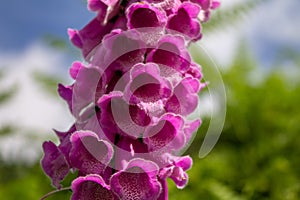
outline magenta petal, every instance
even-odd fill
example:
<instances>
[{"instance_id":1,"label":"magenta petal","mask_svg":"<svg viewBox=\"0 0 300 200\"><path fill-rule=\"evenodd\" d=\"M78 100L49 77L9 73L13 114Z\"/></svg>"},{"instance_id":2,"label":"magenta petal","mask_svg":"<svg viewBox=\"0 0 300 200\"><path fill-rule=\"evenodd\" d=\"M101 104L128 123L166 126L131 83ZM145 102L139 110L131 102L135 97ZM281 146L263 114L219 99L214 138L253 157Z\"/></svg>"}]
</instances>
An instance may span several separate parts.
<instances>
[{"instance_id":1,"label":"magenta petal","mask_svg":"<svg viewBox=\"0 0 300 200\"><path fill-rule=\"evenodd\" d=\"M123 98L123 93L115 91L105 95L104 95L99 99L98 104L102 112L99 120L102 127L109 140L114 141L114 135L116 133L134 138L138 138L145 128L150 122L151 119L149 117L145 112L137 106L133 104L134 105L129 105Z\"/></svg>"},{"instance_id":2,"label":"magenta petal","mask_svg":"<svg viewBox=\"0 0 300 200\"><path fill-rule=\"evenodd\" d=\"M102 41L102 45L96 51L92 61L92 65L98 66L101 70L105 71L105 74L107 78L107 84L106 93L109 93L110 91L117 90L123 91L123 88L127 81L125 77L127 72L137 63L143 62L144 58L145 51L145 45L141 39L139 39L138 35L133 33L133 31L129 32L124 32L119 29L115 29L105 36Z\"/></svg>"},{"instance_id":3,"label":"magenta petal","mask_svg":"<svg viewBox=\"0 0 300 200\"><path fill-rule=\"evenodd\" d=\"M73 86L72 105L72 114L78 119L82 122L86 120L87 120L88 116L90 116L90 113L85 113L88 112L92 112L86 108L88 107L88 106L97 102L98 98L102 95L104 94L105 86L105 80L106 78L104 74L100 72L100 69L98 69L91 67L82 67L76 77L76 80Z\"/></svg>"},{"instance_id":4,"label":"magenta petal","mask_svg":"<svg viewBox=\"0 0 300 200\"><path fill-rule=\"evenodd\" d=\"M160 10L153 6L145 2L141 3L135 3L130 6L127 10L128 27L131 29L137 28L152 27L160 27L165 25L166 21L166 15L164 11Z\"/></svg>"},{"instance_id":5,"label":"magenta petal","mask_svg":"<svg viewBox=\"0 0 300 200\"><path fill-rule=\"evenodd\" d=\"M94 11L99 11L99 10L103 11L107 9L107 6L100 0L88 0L87 3L88 3L87 5L89 10Z\"/></svg>"},{"instance_id":6,"label":"magenta petal","mask_svg":"<svg viewBox=\"0 0 300 200\"><path fill-rule=\"evenodd\" d=\"M176 14L170 15L169 18L167 25L167 29L171 29L168 31L172 33L172 31L169 31L173 30L177 32L184 34L185 38L189 40L197 40L201 38L201 27L199 22L198 21L197 16L200 11L200 7L196 4L195 4L188 2L184 2L179 8Z\"/></svg>"},{"instance_id":7,"label":"magenta petal","mask_svg":"<svg viewBox=\"0 0 300 200\"><path fill-rule=\"evenodd\" d=\"M184 38L180 36L167 35L163 37L162 37L158 43L156 49L152 50L147 57L147 62L154 62L160 65L161 70L163 76L168 77L170 76L170 68L182 73L188 70L191 60L190 56L187 50L185 45Z\"/></svg>"},{"instance_id":8,"label":"magenta petal","mask_svg":"<svg viewBox=\"0 0 300 200\"><path fill-rule=\"evenodd\" d=\"M193 163L193 161L191 157L189 156L185 156L181 157L177 157L177 159L175 156L174 162L175 166L182 168L182 170L186 171L190 169Z\"/></svg>"},{"instance_id":9,"label":"magenta petal","mask_svg":"<svg viewBox=\"0 0 300 200\"><path fill-rule=\"evenodd\" d=\"M156 200L161 192L162 188L160 183L157 178L158 166L153 162L137 158L130 161L125 169L116 173L112 176L110 185L113 191L118 195L120 199L127 199L148 200Z\"/></svg>"},{"instance_id":10,"label":"magenta petal","mask_svg":"<svg viewBox=\"0 0 300 200\"><path fill-rule=\"evenodd\" d=\"M189 142L192 137L195 132L196 134L196 132L199 127L201 123L201 120L197 119L193 121L188 121L185 123L184 132L187 142L188 140Z\"/></svg>"},{"instance_id":11,"label":"magenta petal","mask_svg":"<svg viewBox=\"0 0 300 200\"><path fill-rule=\"evenodd\" d=\"M200 84L199 80L189 77L184 79L175 87L173 96L170 98L166 104L166 110L170 112L173 112L177 114L181 114L181 115L185 116L191 113L196 109L198 102L198 97L197 92L198 92L200 88Z\"/></svg>"},{"instance_id":12,"label":"magenta petal","mask_svg":"<svg viewBox=\"0 0 300 200\"><path fill-rule=\"evenodd\" d=\"M183 188L187 185L188 179L188 175L184 172L182 168L178 167L174 167L172 171L172 175L171 173L170 177L174 182L176 184L177 188L181 189Z\"/></svg>"},{"instance_id":13,"label":"magenta petal","mask_svg":"<svg viewBox=\"0 0 300 200\"><path fill-rule=\"evenodd\" d=\"M69 29L68 33L71 41L75 46L81 49L83 54L85 58L87 58L91 52L101 41L104 35L110 32L113 27L113 23L107 22L109 23L103 24L102 21L103 19L100 20L96 17L88 24L82 29L80 31Z\"/></svg>"},{"instance_id":14,"label":"magenta petal","mask_svg":"<svg viewBox=\"0 0 300 200\"><path fill-rule=\"evenodd\" d=\"M118 103L118 102L122 102L123 105L123 103L122 99L123 95L120 91L114 91L104 95L98 100L97 104L101 110L101 114L98 119L102 128L107 135L106 135L111 142L114 142L114 133L118 133L120 132L118 126L116 122L113 114L112 105L116 105L114 109L118 110L119 106L123 106ZM116 103L112 104L112 101Z\"/></svg>"},{"instance_id":15,"label":"magenta petal","mask_svg":"<svg viewBox=\"0 0 300 200\"><path fill-rule=\"evenodd\" d=\"M138 154L141 155L142 153L146 153L147 154L149 152L147 146L140 140L134 139L127 137L122 136L118 137L120 138L115 145L116 145L114 159L114 168L117 170L123 170L127 165L129 160L131 160L135 158Z\"/></svg>"},{"instance_id":16,"label":"magenta petal","mask_svg":"<svg viewBox=\"0 0 300 200\"><path fill-rule=\"evenodd\" d=\"M177 187L177 188L181 189L185 187L188 181L188 176L186 172L186 171L190 169L192 165L192 160L189 156L177 157L173 156L169 156L169 160L170 164L167 166L161 169L159 174L160 178L164 179L164 178L168 177L172 179L175 183Z\"/></svg>"},{"instance_id":17,"label":"magenta petal","mask_svg":"<svg viewBox=\"0 0 300 200\"><path fill-rule=\"evenodd\" d=\"M150 102L154 103L156 101L161 100L170 96L171 92L171 86L169 82L160 76L160 70L157 64L153 63L148 63L144 64L142 63L138 63L131 69L130 76L131 74L130 80L124 93L125 98L129 101L137 103L141 102L145 102L149 103Z\"/></svg>"},{"instance_id":18,"label":"magenta petal","mask_svg":"<svg viewBox=\"0 0 300 200\"><path fill-rule=\"evenodd\" d=\"M55 130L54 130L60 141L60 143L58 147L61 152L62 152L65 157L65 158L69 165L70 165L70 161L69 156L72 146L71 141L70 143L70 138L72 134L72 133L76 131L76 126L74 125L73 124L67 132L62 132Z\"/></svg>"},{"instance_id":19,"label":"magenta petal","mask_svg":"<svg viewBox=\"0 0 300 200\"><path fill-rule=\"evenodd\" d=\"M161 148L165 149L169 151L176 149L176 150L182 148L185 142L185 137L181 129L182 129L183 123L183 119L179 116L178 116L171 114L165 114L159 121L156 125L148 128L145 132L144 137L144 141L148 146L150 151L156 151L161 149Z\"/></svg>"},{"instance_id":20,"label":"magenta petal","mask_svg":"<svg viewBox=\"0 0 300 200\"><path fill-rule=\"evenodd\" d=\"M221 4L220 0L212 0L211 9L215 9L219 8Z\"/></svg>"},{"instance_id":21,"label":"magenta petal","mask_svg":"<svg viewBox=\"0 0 300 200\"><path fill-rule=\"evenodd\" d=\"M190 67L187 72L186 75L187 76L191 76L199 80L203 77L202 76L201 68L198 64L194 63L191 63Z\"/></svg>"},{"instance_id":22,"label":"magenta petal","mask_svg":"<svg viewBox=\"0 0 300 200\"><path fill-rule=\"evenodd\" d=\"M110 186L106 184L101 176L95 174L91 174L84 177L79 177L75 179L72 183L72 188L73 194L71 198L73 200L117 200L116 196L113 193L110 189Z\"/></svg>"},{"instance_id":23,"label":"magenta petal","mask_svg":"<svg viewBox=\"0 0 300 200\"><path fill-rule=\"evenodd\" d=\"M177 186L177 187L181 189L185 187L188 181L188 176L186 172L186 171L190 169L193 163L192 158L188 156L183 156L185 157L181 157L174 162L174 166L172 170L172 175L171 173L170 178L174 181Z\"/></svg>"},{"instance_id":24,"label":"magenta petal","mask_svg":"<svg viewBox=\"0 0 300 200\"><path fill-rule=\"evenodd\" d=\"M81 38L79 34L79 31L74 29L69 28L68 31L69 38L70 40L73 44L75 46L79 48L83 48L83 43Z\"/></svg>"},{"instance_id":25,"label":"magenta petal","mask_svg":"<svg viewBox=\"0 0 300 200\"><path fill-rule=\"evenodd\" d=\"M168 200L168 184L166 180L167 179L160 179L160 182L162 186L162 191L160 195L157 200Z\"/></svg>"},{"instance_id":26,"label":"magenta petal","mask_svg":"<svg viewBox=\"0 0 300 200\"><path fill-rule=\"evenodd\" d=\"M197 3L199 6L200 4L201 9L206 10L210 8L211 6L212 0L192 0L192 2Z\"/></svg>"},{"instance_id":27,"label":"magenta petal","mask_svg":"<svg viewBox=\"0 0 300 200\"><path fill-rule=\"evenodd\" d=\"M160 8L164 10L165 10L168 15L171 14L173 14L178 8L181 4L181 1L179 0L147 0L147 2L151 3L153 5L158 8Z\"/></svg>"},{"instance_id":28,"label":"magenta petal","mask_svg":"<svg viewBox=\"0 0 300 200\"><path fill-rule=\"evenodd\" d=\"M108 6L113 6L119 2L119 0L101 0L102 2Z\"/></svg>"},{"instance_id":29,"label":"magenta petal","mask_svg":"<svg viewBox=\"0 0 300 200\"><path fill-rule=\"evenodd\" d=\"M73 90L73 86L65 86L61 84L58 84L58 93L60 97L64 99L67 103L71 112L72 112L73 103L72 102L73 91L71 90Z\"/></svg>"},{"instance_id":30,"label":"magenta petal","mask_svg":"<svg viewBox=\"0 0 300 200\"><path fill-rule=\"evenodd\" d=\"M75 81L76 79L76 78L80 70L85 67L81 62L77 61L78 62L74 62L69 70L70 75Z\"/></svg>"},{"instance_id":31,"label":"magenta petal","mask_svg":"<svg viewBox=\"0 0 300 200\"><path fill-rule=\"evenodd\" d=\"M72 164L72 167L79 169L82 174L86 174L95 173L99 174L103 173L106 167L109 163L113 156L113 149L110 143L106 142L108 141L99 140L97 135L95 133L88 131L78 131L72 134L70 139L73 146L70 155L70 160Z\"/></svg>"},{"instance_id":32,"label":"magenta petal","mask_svg":"<svg viewBox=\"0 0 300 200\"><path fill-rule=\"evenodd\" d=\"M54 186L58 188L61 188L60 181L62 181L68 173L70 169L64 156L58 148L53 142L49 141L50 142L44 142L43 144L44 156L41 161L41 164L44 171L52 180L53 187Z\"/></svg>"}]
</instances>

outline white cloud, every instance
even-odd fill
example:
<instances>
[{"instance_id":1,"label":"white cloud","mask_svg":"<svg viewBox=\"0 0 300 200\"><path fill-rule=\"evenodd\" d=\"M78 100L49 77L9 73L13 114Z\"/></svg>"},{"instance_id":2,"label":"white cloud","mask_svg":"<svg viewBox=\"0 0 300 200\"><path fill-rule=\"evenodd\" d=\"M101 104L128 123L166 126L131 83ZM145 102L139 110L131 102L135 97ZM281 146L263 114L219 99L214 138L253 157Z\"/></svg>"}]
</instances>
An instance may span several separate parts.
<instances>
[{"instance_id":1,"label":"white cloud","mask_svg":"<svg viewBox=\"0 0 300 200\"><path fill-rule=\"evenodd\" d=\"M0 151L3 157L9 159L26 161L30 162L38 158L41 147L41 143L37 144L30 142L32 134L28 129L38 133L36 142L41 142L43 139L52 137L55 134L51 132L52 128L61 130L65 130L72 124L72 118L65 103L61 100L44 91L41 85L37 84L32 75L33 71L38 71L54 75L65 69L63 73L67 74L67 70L64 66L65 62L63 55L38 43L29 46L24 52L16 53L0 53L0 69L4 71L4 78L0 80L0 90L6 90L17 83L18 87L17 93L11 99L0 106L0 127L11 124L18 127L18 131L12 136L0 136Z\"/></svg>"},{"instance_id":2,"label":"white cloud","mask_svg":"<svg viewBox=\"0 0 300 200\"><path fill-rule=\"evenodd\" d=\"M279 42L296 43L300 46L300 14L299 10L300 2L297 0L284 0L286 1L278 0L274 0L267 3L260 7L252 18L253 23L252 24L255 31L251 31L252 34L257 34L275 42Z\"/></svg>"},{"instance_id":3,"label":"white cloud","mask_svg":"<svg viewBox=\"0 0 300 200\"><path fill-rule=\"evenodd\" d=\"M300 49L300 28L299 24L300 20L300 13L298 10L300 3L298 0L270 0L260 5L254 10L243 16L241 20L236 24L227 26L227 27L209 35L204 35L204 39L199 44L203 45L208 52L222 68L229 65L235 53L237 46L241 40L246 41L259 60L261 65L270 59L275 59L278 48L283 46L292 47L299 51ZM228 0L223 0L220 9L227 9L237 3L241 3L241 0L236 0L232 1Z\"/></svg>"}]
</instances>

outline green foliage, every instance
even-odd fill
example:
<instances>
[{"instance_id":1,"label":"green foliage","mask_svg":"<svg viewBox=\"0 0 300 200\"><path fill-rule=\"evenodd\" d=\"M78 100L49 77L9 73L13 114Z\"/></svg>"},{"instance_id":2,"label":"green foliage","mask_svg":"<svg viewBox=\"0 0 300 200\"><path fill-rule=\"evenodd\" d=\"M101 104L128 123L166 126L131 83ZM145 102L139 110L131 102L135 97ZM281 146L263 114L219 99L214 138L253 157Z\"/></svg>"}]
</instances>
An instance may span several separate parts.
<instances>
[{"instance_id":1,"label":"green foliage","mask_svg":"<svg viewBox=\"0 0 300 200\"><path fill-rule=\"evenodd\" d=\"M69 47L68 46L67 42L63 39L50 35L46 35L45 37L44 35L44 40L46 43L47 44L51 47L55 48L55 49L64 51L65 50Z\"/></svg>"},{"instance_id":2,"label":"green foliage","mask_svg":"<svg viewBox=\"0 0 300 200\"><path fill-rule=\"evenodd\" d=\"M0 106L4 103L9 101L14 95L17 91L18 89L18 85L16 84L7 89L2 89L1 82L0 83ZM5 70L0 70L0 82L3 78L5 74L4 71Z\"/></svg>"},{"instance_id":3,"label":"green foliage","mask_svg":"<svg viewBox=\"0 0 300 200\"><path fill-rule=\"evenodd\" d=\"M44 89L50 94L57 96L57 86L60 81L61 83L61 79L56 77L57 76L50 75L37 71L36 70L33 74L33 77L43 88Z\"/></svg>"},{"instance_id":4,"label":"green foliage","mask_svg":"<svg viewBox=\"0 0 300 200\"><path fill-rule=\"evenodd\" d=\"M0 92L0 103L4 103L9 101L17 91L18 90L18 86L16 85L11 86L9 89L4 90Z\"/></svg>"},{"instance_id":5,"label":"green foliage","mask_svg":"<svg viewBox=\"0 0 300 200\"><path fill-rule=\"evenodd\" d=\"M11 125L2 125L0 128L0 136L8 135L14 133L16 131L16 127L15 127Z\"/></svg>"},{"instance_id":6,"label":"green foliage","mask_svg":"<svg viewBox=\"0 0 300 200\"><path fill-rule=\"evenodd\" d=\"M210 199L214 200L239 199L266 199L279 200L283 199L294 200L298 199L300 195L300 173L299 169L300 163L300 142L299 138L300 126L300 107L299 103L300 95L300 84L288 85L288 78L282 75L281 70L274 70L264 76L263 79L257 82L255 78L255 74L260 77L262 72L255 67L255 63L246 51L244 47L241 47L230 69L223 73L223 77L227 91L227 115L224 129L222 133L221 137L213 151L205 158L200 160L197 156L205 133L208 125L208 119L204 120L206 122L200 129L197 136L188 152L193 156L195 162L193 167L189 173L190 177L190 182L186 189L181 191L177 189L171 183L170 195L170 199Z\"/></svg>"},{"instance_id":7,"label":"green foliage","mask_svg":"<svg viewBox=\"0 0 300 200\"><path fill-rule=\"evenodd\" d=\"M38 163L31 167L16 164L10 165L0 162L0 170L1 174L0 181L0 199L16 200L23 199L30 200L35 199L39 199L45 194L52 190L49 179L45 176L44 176L42 171ZM49 200L54 199L59 200L68 199L70 195L70 191L65 191L56 194L52 196L54 197L49 197Z\"/></svg>"}]
</instances>

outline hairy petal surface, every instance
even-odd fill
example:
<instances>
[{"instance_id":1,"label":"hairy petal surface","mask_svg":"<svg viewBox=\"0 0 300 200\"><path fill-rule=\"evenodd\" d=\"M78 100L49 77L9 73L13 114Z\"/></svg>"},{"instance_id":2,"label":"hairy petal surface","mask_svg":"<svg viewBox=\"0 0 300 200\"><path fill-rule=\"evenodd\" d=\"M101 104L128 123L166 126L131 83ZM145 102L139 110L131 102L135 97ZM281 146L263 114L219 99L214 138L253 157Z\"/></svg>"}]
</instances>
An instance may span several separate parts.
<instances>
[{"instance_id":1,"label":"hairy petal surface","mask_svg":"<svg viewBox=\"0 0 300 200\"><path fill-rule=\"evenodd\" d=\"M84 177L79 177L75 179L72 183L72 188L71 186L73 193L71 199L74 200L116 200L118 199L111 190L109 185L107 185L104 181L102 177L96 174L91 174Z\"/></svg>"},{"instance_id":2,"label":"hairy petal surface","mask_svg":"<svg viewBox=\"0 0 300 200\"><path fill-rule=\"evenodd\" d=\"M70 153L70 160L73 167L79 169L81 174L102 174L113 156L113 148L109 142L103 140L99 140L97 135L95 133L88 131L78 131L72 134L70 139L72 144L72 149Z\"/></svg>"},{"instance_id":3,"label":"hairy petal surface","mask_svg":"<svg viewBox=\"0 0 300 200\"><path fill-rule=\"evenodd\" d=\"M161 192L162 188L160 183L158 179L157 180L158 167L154 162L141 159L137 158L130 161L125 169L114 174L111 179L111 185L112 189L121 199L142 200L156 200Z\"/></svg>"},{"instance_id":4,"label":"hairy petal surface","mask_svg":"<svg viewBox=\"0 0 300 200\"><path fill-rule=\"evenodd\" d=\"M61 188L60 181L62 181L68 173L70 169L68 164L64 156L58 148L53 142L49 141L43 143L44 156L41 161L41 164L44 171L52 180L52 185L59 189Z\"/></svg>"}]
</instances>

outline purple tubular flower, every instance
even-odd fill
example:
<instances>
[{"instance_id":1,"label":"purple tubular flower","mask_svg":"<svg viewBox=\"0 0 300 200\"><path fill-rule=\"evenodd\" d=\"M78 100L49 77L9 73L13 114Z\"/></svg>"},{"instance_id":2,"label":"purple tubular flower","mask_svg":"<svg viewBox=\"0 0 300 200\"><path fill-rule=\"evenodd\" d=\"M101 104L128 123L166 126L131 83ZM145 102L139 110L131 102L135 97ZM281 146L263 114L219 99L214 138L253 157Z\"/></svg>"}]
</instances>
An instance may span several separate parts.
<instances>
[{"instance_id":1,"label":"purple tubular flower","mask_svg":"<svg viewBox=\"0 0 300 200\"><path fill-rule=\"evenodd\" d=\"M104 19L100 19L96 17L87 25L82 29L80 31L72 29L68 29L69 38L74 45L82 50L83 56L87 59L92 51L101 41L104 35L108 34L112 29L114 24L110 22L103 24L102 21Z\"/></svg>"},{"instance_id":2,"label":"purple tubular flower","mask_svg":"<svg viewBox=\"0 0 300 200\"><path fill-rule=\"evenodd\" d=\"M184 79L175 87L173 95L170 98L166 104L166 108L165 106L166 111L176 113L176 114L180 114L185 116L193 112L196 108L198 104L198 97L197 93L199 92L200 88L200 84L198 80L190 77L188 77Z\"/></svg>"},{"instance_id":3,"label":"purple tubular flower","mask_svg":"<svg viewBox=\"0 0 300 200\"><path fill-rule=\"evenodd\" d=\"M176 184L177 188L181 189L185 187L188 181L188 176L186 172L186 171L190 169L192 165L192 160L189 156L186 156L182 157L173 157L173 161L172 159L170 165L166 166L165 168L161 169L159 174L162 179L167 177L171 178L174 182Z\"/></svg>"},{"instance_id":4,"label":"purple tubular flower","mask_svg":"<svg viewBox=\"0 0 300 200\"><path fill-rule=\"evenodd\" d=\"M83 109L85 108L92 103L93 104L95 104L100 97L105 93L105 87L106 77L104 73L100 71L100 69L93 67L90 66L86 67L82 65L80 66L82 66L77 74L75 82L73 85L72 94L72 113L75 117L81 121L85 121L89 117L89 113L82 113Z\"/></svg>"},{"instance_id":5,"label":"purple tubular flower","mask_svg":"<svg viewBox=\"0 0 300 200\"><path fill-rule=\"evenodd\" d=\"M100 11L98 10L102 11L106 9L107 9L108 6L111 7L115 6L119 1L120 0L89 0L87 1L88 5L88 9L92 11Z\"/></svg>"},{"instance_id":6,"label":"purple tubular flower","mask_svg":"<svg viewBox=\"0 0 300 200\"><path fill-rule=\"evenodd\" d=\"M153 5L158 8L165 10L165 12L168 14L166 15L173 14L181 4L181 1L179 0L148 0L147 2L151 3Z\"/></svg>"},{"instance_id":7,"label":"purple tubular flower","mask_svg":"<svg viewBox=\"0 0 300 200\"><path fill-rule=\"evenodd\" d=\"M79 75L80 70L84 68L85 67L81 62L77 61L73 63L69 70L69 73L71 77L75 80L76 80L78 73Z\"/></svg>"},{"instance_id":8,"label":"purple tubular flower","mask_svg":"<svg viewBox=\"0 0 300 200\"><path fill-rule=\"evenodd\" d=\"M207 22L210 18L210 14L212 9L215 9L219 7L220 5L220 1L218 0L191 0L191 2L198 4L201 8L201 10L199 16L200 21L205 22Z\"/></svg>"},{"instance_id":9,"label":"purple tubular flower","mask_svg":"<svg viewBox=\"0 0 300 200\"><path fill-rule=\"evenodd\" d=\"M159 151L163 150L169 152L175 149L175 150L179 149L184 145L185 141L185 137L183 133L182 132L183 123L184 123L183 119L179 116L174 115L169 113L167 113L160 119L156 125L148 127L145 131L144 137L144 141L148 146L149 151Z\"/></svg>"},{"instance_id":10,"label":"purple tubular flower","mask_svg":"<svg viewBox=\"0 0 300 200\"><path fill-rule=\"evenodd\" d=\"M60 181L63 180L68 173L70 169L68 164L64 156L57 146L53 143L53 142L49 141L43 143L44 156L41 161L41 164L44 171L52 180L52 184L59 189L61 188Z\"/></svg>"},{"instance_id":11,"label":"purple tubular flower","mask_svg":"<svg viewBox=\"0 0 300 200\"><path fill-rule=\"evenodd\" d=\"M200 5L202 10L214 9L218 8L220 5L220 1L218 0L191 0L191 1Z\"/></svg>"},{"instance_id":12,"label":"purple tubular flower","mask_svg":"<svg viewBox=\"0 0 300 200\"><path fill-rule=\"evenodd\" d=\"M197 119L193 121L188 121L186 120L184 128L184 132L186 139L186 141L190 141L193 135L193 133L195 133L201 124L201 120L199 119Z\"/></svg>"},{"instance_id":13,"label":"purple tubular flower","mask_svg":"<svg viewBox=\"0 0 300 200\"><path fill-rule=\"evenodd\" d=\"M97 135L95 133L88 131L78 131L73 133L70 139L72 144L72 149L70 153L70 160L73 167L79 169L80 173L85 175L90 174L102 174L113 156L113 149L110 143L106 141L99 140Z\"/></svg>"},{"instance_id":14,"label":"purple tubular flower","mask_svg":"<svg viewBox=\"0 0 300 200\"><path fill-rule=\"evenodd\" d=\"M151 119L149 117L145 112L138 107L134 105L129 105L123 98L123 93L115 91L107 95L103 95L98 101L98 105L102 112L99 121L108 139L113 142L115 139L115 135L116 133L121 135L130 137L137 138L142 131L143 131L145 126L149 124ZM120 113L124 113L121 116Z\"/></svg>"},{"instance_id":15,"label":"purple tubular flower","mask_svg":"<svg viewBox=\"0 0 300 200\"><path fill-rule=\"evenodd\" d=\"M139 28L150 27L163 27L166 23L166 14L164 11L157 8L145 2L141 2L143 3L135 3L130 6L127 10L127 17L128 21L127 25L129 29Z\"/></svg>"},{"instance_id":16,"label":"purple tubular flower","mask_svg":"<svg viewBox=\"0 0 300 200\"><path fill-rule=\"evenodd\" d=\"M73 108L72 104L73 86L65 86L62 84L58 84L58 93L60 97L66 101L68 105L71 112L72 112L72 106Z\"/></svg>"},{"instance_id":17,"label":"purple tubular flower","mask_svg":"<svg viewBox=\"0 0 300 200\"><path fill-rule=\"evenodd\" d=\"M138 35L124 33L121 29L114 29L110 34L106 35L103 39L102 45L95 55L91 64L104 71L106 78L107 76L106 84L107 82L106 93L108 93L114 90L123 90L122 86L124 86L126 82L122 83L117 84L122 87L116 88L116 83L122 81L127 81L123 79L125 78L119 79L123 76L132 68L132 66L138 63L143 62L144 58L145 51L145 44L138 37Z\"/></svg>"},{"instance_id":18,"label":"purple tubular flower","mask_svg":"<svg viewBox=\"0 0 300 200\"><path fill-rule=\"evenodd\" d=\"M68 131L64 132L59 132L61 131L54 130L56 134L60 141L60 143L58 147L59 149L65 157L65 158L69 165L70 165L70 160L69 156L72 146L71 141L70 143L70 138L72 134L72 133L76 131L76 129L75 125L74 125L70 127Z\"/></svg>"},{"instance_id":19,"label":"purple tubular flower","mask_svg":"<svg viewBox=\"0 0 300 200\"><path fill-rule=\"evenodd\" d=\"M171 86L169 82L160 76L160 70L157 64L153 63L149 63L143 64L144 63L139 63L132 67L130 74L130 79L128 84L125 89L125 97L132 103L138 103L142 102L149 103L153 103L163 99L168 98L171 94Z\"/></svg>"},{"instance_id":20,"label":"purple tubular flower","mask_svg":"<svg viewBox=\"0 0 300 200\"><path fill-rule=\"evenodd\" d=\"M200 66L195 63L191 63L190 67L186 73L185 76L191 76L199 80L202 78L202 75Z\"/></svg>"},{"instance_id":21,"label":"purple tubular flower","mask_svg":"<svg viewBox=\"0 0 300 200\"><path fill-rule=\"evenodd\" d=\"M75 179L72 183L72 188L73 194L71 198L73 200L119 200L111 190L109 185L106 184L102 177L96 174L92 174L84 177L79 177Z\"/></svg>"},{"instance_id":22,"label":"purple tubular flower","mask_svg":"<svg viewBox=\"0 0 300 200\"><path fill-rule=\"evenodd\" d=\"M87 6L90 11L97 11L101 10L102 11L106 9L107 9L107 5L101 0L88 0L87 3L88 3Z\"/></svg>"},{"instance_id":23,"label":"purple tubular flower","mask_svg":"<svg viewBox=\"0 0 300 200\"><path fill-rule=\"evenodd\" d=\"M153 62L159 64L159 65L164 77L170 77L171 74L172 76L172 69L173 69L178 72L182 73L188 70L190 65L191 59L189 54L185 46L185 42L183 37L179 36L165 35L167 36L162 37L158 43L156 48L151 51L147 56L147 62Z\"/></svg>"},{"instance_id":24,"label":"purple tubular flower","mask_svg":"<svg viewBox=\"0 0 300 200\"><path fill-rule=\"evenodd\" d=\"M135 0L124 1L118 0L87 0L88 9L96 13L96 17L80 30L68 29L69 38L74 45L80 49L87 64L75 61L70 68L69 73L74 82L70 85L58 84L58 92L61 98L66 101L75 120L69 130L65 132L55 131L60 143L56 145L49 141L43 143L44 156L41 161L41 165L46 175L50 177L53 186L60 189L60 184L70 172L78 172L78 176L72 183L71 188L73 192L71 200L168 200L167 178L171 178L179 189L183 188L187 185L188 179L187 171L192 167L192 159L188 156L179 157L188 147L193 137L201 123L201 119L188 120L190 114L198 107L198 92L207 84L200 82L202 76L201 67L193 62L188 50L189 44L198 40L202 37L201 24L209 19L211 11L220 5L219 0L147 0L143 1Z\"/></svg>"},{"instance_id":25,"label":"purple tubular flower","mask_svg":"<svg viewBox=\"0 0 300 200\"><path fill-rule=\"evenodd\" d=\"M162 186L162 190L160 195L157 200L168 200L168 187L166 179L159 179Z\"/></svg>"},{"instance_id":26,"label":"purple tubular flower","mask_svg":"<svg viewBox=\"0 0 300 200\"><path fill-rule=\"evenodd\" d=\"M200 7L196 4L188 2L184 2L178 9L176 13L172 15L170 15L168 20L167 27L168 28L170 33L173 33L178 34L178 32L183 34L187 40L191 40L195 41L200 39L202 37L201 30L201 26L197 18L198 15L200 11Z\"/></svg>"},{"instance_id":27,"label":"purple tubular flower","mask_svg":"<svg viewBox=\"0 0 300 200\"><path fill-rule=\"evenodd\" d=\"M110 182L111 188L118 196L120 199L141 200L156 200L161 193L162 187L157 177L158 173L158 166L153 162L137 158L130 161L124 170L118 172L113 175Z\"/></svg>"}]
</instances>

